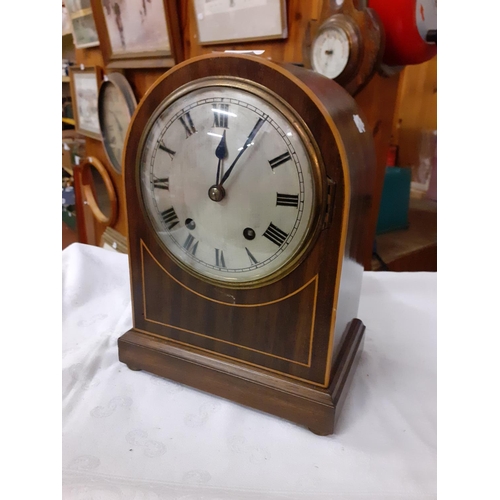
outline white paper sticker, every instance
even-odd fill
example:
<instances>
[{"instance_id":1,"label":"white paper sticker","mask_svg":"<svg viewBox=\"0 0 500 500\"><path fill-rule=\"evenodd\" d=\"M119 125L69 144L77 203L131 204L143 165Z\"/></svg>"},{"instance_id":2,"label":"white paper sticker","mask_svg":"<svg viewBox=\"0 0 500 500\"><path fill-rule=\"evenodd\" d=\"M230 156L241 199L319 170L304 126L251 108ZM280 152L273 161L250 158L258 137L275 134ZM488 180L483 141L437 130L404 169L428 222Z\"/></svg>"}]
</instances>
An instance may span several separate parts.
<instances>
[{"instance_id":1,"label":"white paper sticker","mask_svg":"<svg viewBox=\"0 0 500 500\"><path fill-rule=\"evenodd\" d=\"M103 79L105 82L109 81L107 75L104 75Z\"/></svg>"},{"instance_id":2,"label":"white paper sticker","mask_svg":"<svg viewBox=\"0 0 500 500\"><path fill-rule=\"evenodd\" d=\"M85 68L84 64L80 64L80 70L83 71L84 71Z\"/></svg>"},{"instance_id":3,"label":"white paper sticker","mask_svg":"<svg viewBox=\"0 0 500 500\"><path fill-rule=\"evenodd\" d=\"M266 51L264 50L226 50L223 52L227 53L244 54L257 55L261 55Z\"/></svg>"},{"instance_id":4,"label":"white paper sticker","mask_svg":"<svg viewBox=\"0 0 500 500\"><path fill-rule=\"evenodd\" d=\"M63 149L69 151L70 149L70 148L67 143L63 143Z\"/></svg>"},{"instance_id":5,"label":"white paper sticker","mask_svg":"<svg viewBox=\"0 0 500 500\"><path fill-rule=\"evenodd\" d=\"M357 115L353 115L353 119L360 133L364 133L366 131L364 123L360 117L360 116L356 114Z\"/></svg>"},{"instance_id":6,"label":"white paper sticker","mask_svg":"<svg viewBox=\"0 0 500 500\"><path fill-rule=\"evenodd\" d=\"M76 155L75 155L74 159L75 163L75 165L79 165L80 163L80 157Z\"/></svg>"},{"instance_id":7,"label":"white paper sticker","mask_svg":"<svg viewBox=\"0 0 500 500\"><path fill-rule=\"evenodd\" d=\"M113 242L112 245L115 250L117 247L117 243L115 242Z\"/></svg>"}]
</instances>

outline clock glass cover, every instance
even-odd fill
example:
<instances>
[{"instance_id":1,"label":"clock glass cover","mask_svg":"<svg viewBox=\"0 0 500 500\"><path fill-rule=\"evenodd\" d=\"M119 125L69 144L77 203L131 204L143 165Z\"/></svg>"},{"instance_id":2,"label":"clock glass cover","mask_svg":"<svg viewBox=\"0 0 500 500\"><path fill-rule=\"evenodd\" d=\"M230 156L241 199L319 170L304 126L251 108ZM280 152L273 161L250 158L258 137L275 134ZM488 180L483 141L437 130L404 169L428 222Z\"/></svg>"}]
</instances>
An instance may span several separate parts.
<instances>
[{"instance_id":1,"label":"clock glass cover","mask_svg":"<svg viewBox=\"0 0 500 500\"><path fill-rule=\"evenodd\" d=\"M312 66L315 71L331 79L337 78L345 69L349 60L350 50L349 38L345 30L338 26L328 26L319 33L313 43L312 52Z\"/></svg>"},{"instance_id":2,"label":"clock glass cover","mask_svg":"<svg viewBox=\"0 0 500 500\"><path fill-rule=\"evenodd\" d=\"M119 74L110 74L108 79L102 83L99 93L99 117L101 132L106 153L110 162L115 170L120 174L122 169L121 164L123 148L129 123L136 105L135 98L129 85L125 78Z\"/></svg>"},{"instance_id":3,"label":"clock glass cover","mask_svg":"<svg viewBox=\"0 0 500 500\"><path fill-rule=\"evenodd\" d=\"M198 277L224 285L252 286L292 270L308 246L318 210L315 174L319 167L308 135L285 103L266 92L247 83L222 84L210 79L202 84L194 84L164 101L153 114L143 134L138 159L144 207L160 240L177 263Z\"/></svg>"}]
</instances>

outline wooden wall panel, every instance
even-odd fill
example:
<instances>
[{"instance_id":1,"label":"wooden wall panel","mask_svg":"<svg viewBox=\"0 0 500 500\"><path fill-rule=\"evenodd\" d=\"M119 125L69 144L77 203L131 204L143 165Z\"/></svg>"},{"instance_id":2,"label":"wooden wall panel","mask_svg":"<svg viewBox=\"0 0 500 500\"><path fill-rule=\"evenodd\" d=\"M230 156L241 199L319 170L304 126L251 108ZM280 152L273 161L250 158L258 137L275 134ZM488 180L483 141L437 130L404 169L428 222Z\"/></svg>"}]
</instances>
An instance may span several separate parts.
<instances>
[{"instance_id":1,"label":"wooden wall panel","mask_svg":"<svg viewBox=\"0 0 500 500\"><path fill-rule=\"evenodd\" d=\"M123 181L123 177L114 170L108 160L102 143L101 141L86 137L86 154L97 158L106 168L110 176L118 198L118 212L116 222L111 227L123 235L127 237L127 225L125 207L125 198ZM123 70L124 74L132 87L138 103L142 97L155 80L165 72L165 69L145 69ZM86 66L101 66L104 74L106 73L101 52L97 46L89 49L76 49L75 59L77 65L83 64ZM99 245L105 228L106 227L94 220L93 227L93 231L88 233L92 236L87 243ZM85 215L88 219L92 214L88 210ZM87 220L87 225L93 223Z\"/></svg>"},{"instance_id":2,"label":"wooden wall panel","mask_svg":"<svg viewBox=\"0 0 500 500\"><path fill-rule=\"evenodd\" d=\"M287 0L288 39L250 42L223 45L203 46L199 45L197 39L197 31L194 7L192 1L181 1L181 11L186 57L192 57L216 51L233 50L265 50L264 57L283 62L302 63L302 38L306 30L309 21L318 17L323 0Z\"/></svg>"},{"instance_id":3,"label":"wooden wall panel","mask_svg":"<svg viewBox=\"0 0 500 500\"><path fill-rule=\"evenodd\" d=\"M437 130L437 56L431 60L418 65L408 66L402 71L397 108L394 115L393 134L393 143L399 146L398 159L398 166L413 166L418 165L420 144L423 132L429 130Z\"/></svg>"}]
</instances>

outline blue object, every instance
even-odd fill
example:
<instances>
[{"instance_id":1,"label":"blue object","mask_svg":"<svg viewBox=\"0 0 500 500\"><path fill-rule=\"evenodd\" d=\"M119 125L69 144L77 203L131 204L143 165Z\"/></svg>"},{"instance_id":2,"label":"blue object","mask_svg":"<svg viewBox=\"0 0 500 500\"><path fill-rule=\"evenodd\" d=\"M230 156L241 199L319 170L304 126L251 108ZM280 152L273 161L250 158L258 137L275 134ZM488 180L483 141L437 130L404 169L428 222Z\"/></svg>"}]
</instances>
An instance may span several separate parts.
<instances>
[{"instance_id":1,"label":"blue object","mask_svg":"<svg viewBox=\"0 0 500 500\"><path fill-rule=\"evenodd\" d=\"M70 206L75 204L75 197L74 188L71 186L63 188L62 189L62 205L66 207L66 206Z\"/></svg>"},{"instance_id":2,"label":"blue object","mask_svg":"<svg viewBox=\"0 0 500 500\"><path fill-rule=\"evenodd\" d=\"M411 179L411 167L386 167L384 182L376 230L377 235L397 230L406 229L409 227L408 219Z\"/></svg>"}]
</instances>

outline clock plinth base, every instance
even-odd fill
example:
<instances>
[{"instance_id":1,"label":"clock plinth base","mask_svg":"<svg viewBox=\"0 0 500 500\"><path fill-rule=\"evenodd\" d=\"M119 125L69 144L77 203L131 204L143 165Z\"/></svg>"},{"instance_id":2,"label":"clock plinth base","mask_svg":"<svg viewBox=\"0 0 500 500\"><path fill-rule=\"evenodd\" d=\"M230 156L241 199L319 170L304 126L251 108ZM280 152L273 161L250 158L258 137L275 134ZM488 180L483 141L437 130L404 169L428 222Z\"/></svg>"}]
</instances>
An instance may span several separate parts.
<instances>
[{"instance_id":1,"label":"clock plinth base","mask_svg":"<svg viewBox=\"0 0 500 500\"><path fill-rule=\"evenodd\" d=\"M365 327L360 320L354 319L345 333L337 358L334 364L332 382L328 388L322 388L291 380L215 357L209 358L188 347L181 348L166 339L162 339L131 329L118 339L119 359L133 370L143 370L227 399L252 408L281 417L306 427L314 433L320 435L328 435L334 433L335 423L344 401L363 348Z\"/></svg>"},{"instance_id":2,"label":"clock plinth base","mask_svg":"<svg viewBox=\"0 0 500 500\"><path fill-rule=\"evenodd\" d=\"M127 364L127 367L132 371L142 371L142 368L137 367L131 364Z\"/></svg>"}]
</instances>

